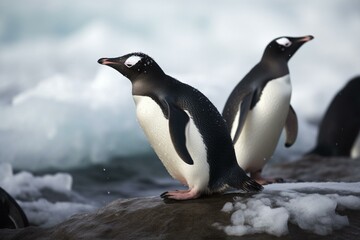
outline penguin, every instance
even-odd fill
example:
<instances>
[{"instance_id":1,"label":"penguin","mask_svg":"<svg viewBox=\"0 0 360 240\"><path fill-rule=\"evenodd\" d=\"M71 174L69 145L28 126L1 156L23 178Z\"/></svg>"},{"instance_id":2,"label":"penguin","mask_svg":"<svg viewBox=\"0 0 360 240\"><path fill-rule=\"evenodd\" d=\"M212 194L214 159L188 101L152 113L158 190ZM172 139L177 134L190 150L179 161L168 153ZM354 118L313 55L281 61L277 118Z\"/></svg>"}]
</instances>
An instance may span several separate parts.
<instances>
[{"instance_id":1,"label":"penguin","mask_svg":"<svg viewBox=\"0 0 360 240\"><path fill-rule=\"evenodd\" d=\"M150 144L170 175L188 187L188 190L171 191L161 194L161 198L180 200L194 199L206 194L219 193L224 191L230 187L250 192L259 192L263 187L250 178L246 174L237 164L236 158L231 139L227 131L226 125L221 115L210 101L198 90L167 75L151 57L143 53L131 53L117 58L100 58L98 63L112 67L132 82L132 93L136 107L137 118Z\"/></svg>"},{"instance_id":2,"label":"penguin","mask_svg":"<svg viewBox=\"0 0 360 240\"><path fill-rule=\"evenodd\" d=\"M266 47L260 62L255 65L235 87L226 101L222 114L225 120L233 142L239 166L260 184L266 184L284 180L280 179L266 179L261 176L261 172L264 166L269 160L274 152L280 137L283 128L285 127L286 133L286 141L285 146L290 147L296 140L298 128L297 117L295 112L290 103L292 89L291 85L288 65L288 61L303 44L313 39L312 35L301 37L279 37L271 41Z\"/></svg>"},{"instance_id":3,"label":"penguin","mask_svg":"<svg viewBox=\"0 0 360 240\"><path fill-rule=\"evenodd\" d=\"M17 203L5 190L0 187L0 229L7 228L15 229L19 228L23 228L29 226L28 220L25 214L21 208Z\"/></svg>"},{"instance_id":4,"label":"penguin","mask_svg":"<svg viewBox=\"0 0 360 240\"><path fill-rule=\"evenodd\" d=\"M320 124L316 147L305 155L309 155L313 154L328 157L333 156L352 157L356 157L357 146L356 141L359 137L360 123L360 76L356 76L349 81L335 96L331 102Z\"/></svg>"}]
</instances>

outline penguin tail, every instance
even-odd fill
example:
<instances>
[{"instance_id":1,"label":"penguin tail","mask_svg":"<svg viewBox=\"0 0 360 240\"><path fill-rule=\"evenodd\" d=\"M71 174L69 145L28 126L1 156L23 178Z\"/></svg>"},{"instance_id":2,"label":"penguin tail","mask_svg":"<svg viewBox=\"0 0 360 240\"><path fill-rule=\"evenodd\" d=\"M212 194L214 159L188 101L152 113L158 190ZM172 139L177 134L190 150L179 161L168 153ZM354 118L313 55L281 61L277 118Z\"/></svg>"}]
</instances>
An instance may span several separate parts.
<instances>
[{"instance_id":1,"label":"penguin tail","mask_svg":"<svg viewBox=\"0 0 360 240\"><path fill-rule=\"evenodd\" d=\"M263 186L255 181L255 180L249 177L240 167L235 167L237 168L233 168L234 172L238 173L233 175L232 176L228 182L229 186L246 192L259 192L263 190Z\"/></svg>"},{"instance_id":2,"label":"penguin tail","mask_svg":"<svg viewBox=\"0 0 360 240\"><path fill-rule=\"evenodd\" d=\"M235 188L242 190L246 192L259 192L263 190L263 186L255 181L255 180L249 177L249 178L244 181L243 181Z\"/></svg>"}]
</instances>

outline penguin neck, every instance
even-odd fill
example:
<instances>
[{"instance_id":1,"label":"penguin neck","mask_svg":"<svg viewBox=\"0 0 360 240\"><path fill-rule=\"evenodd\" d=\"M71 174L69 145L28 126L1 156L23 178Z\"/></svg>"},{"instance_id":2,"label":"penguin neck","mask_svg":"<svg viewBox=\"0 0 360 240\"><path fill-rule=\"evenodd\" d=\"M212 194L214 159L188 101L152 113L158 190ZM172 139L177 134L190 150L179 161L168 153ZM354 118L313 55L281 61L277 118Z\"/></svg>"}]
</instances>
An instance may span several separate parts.
<instances>
[{"instance_id":1,"label":"penguin neck","mask_svg":"<svg viewBox=\"0 0 360 240\"><path fill-rule=\"evenodd\" d=\"M281 58L275 58L264 55L261 60L260 63L262 65L267 69L269 69L269 70L277 75L282 76L289 74L288 63L289 62L285 59Z\"/></svg>"},{"instance_id":2,"label":"penguin neck","mask_svg":"<svg viewBox=\"0 0 360 240\"><path fill-rule=\"evenodd\" d=\"M135 95L148 95L155 91L154 90L163 88L165 75L164 73L159 73L157 74L142 74L135 79L131 81L132 83L132 94Z\"/></svg>"}]
</instances>

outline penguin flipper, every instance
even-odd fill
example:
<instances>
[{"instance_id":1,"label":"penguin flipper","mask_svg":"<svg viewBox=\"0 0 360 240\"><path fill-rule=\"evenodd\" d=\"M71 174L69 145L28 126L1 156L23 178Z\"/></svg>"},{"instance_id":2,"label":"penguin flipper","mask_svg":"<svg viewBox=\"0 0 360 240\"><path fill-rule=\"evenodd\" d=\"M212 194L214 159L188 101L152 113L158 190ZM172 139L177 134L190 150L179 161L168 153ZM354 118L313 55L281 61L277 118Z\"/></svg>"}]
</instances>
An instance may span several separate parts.
<instances>
[{"instance_id":1,"label":"penguin flipper","mask_svg":"<svg viewBox=\"0 0 360 240\"><path fill-rule=\"evenodd\" d=\"M240 106L240 115L238 125L236 130L235 135L233 139L233 143L235 143L238 139L239 137L245 122L246 118L251 106L253 98L253 94L252 93L248 93L242 100Z\"/></svg>"},{"instance_id":2,"label":"penguin flipper","mask_svg":"<svg viewBox=\"0 0 360 240\"><path fill-rule=\"evenodd\" d=\"M172 141L176 151L181 158L184 162L190 165L194 164L193 160L190 155L186 146L186 137L185 132L186 126L189 121L189 116L181 109L172 104L167 101L165 101L167 105L168 110L169 130L171 138Z\"/></svg>"},{"instance_id":3,"label":"penguin flipper","mask_svg":"<svg viewBox=\"0 0 360 240\"><path fill-rule=\"evenodd\" d=\"M298 122L296 114L292 106L290 104L288 115L285 124L286 136L285 147L289 147L293 145L297 137L298 131Z\"/></svg>"}]
</instances>

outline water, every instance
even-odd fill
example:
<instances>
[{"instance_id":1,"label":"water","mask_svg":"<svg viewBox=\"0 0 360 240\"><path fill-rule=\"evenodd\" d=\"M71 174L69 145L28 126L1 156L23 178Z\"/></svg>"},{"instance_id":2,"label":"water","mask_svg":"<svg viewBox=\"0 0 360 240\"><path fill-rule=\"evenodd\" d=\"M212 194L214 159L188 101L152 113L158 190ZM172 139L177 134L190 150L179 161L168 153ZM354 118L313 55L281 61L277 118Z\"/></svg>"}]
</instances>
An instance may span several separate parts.
<instances>
[{"instance_id":1,"label":"water","mask_svg":"<svg viewBox=\"0 0 360 240\"><path fill-rule=\"evenodd\" d=\"M315 39L303 46L289 62L293 87L292 104L298 115L300 126L297 142L291 149L284 149L282 139L271 162L295 159L314 145L317 128L311 123L319 120L333 96L350 78L359 73L360 51L360 17L357 10L360 6L358 1L305 1L299 2L269 1L226 1L216 2L198 1L194 3L155 1L148 2L110 1L99 3L84 1L54 1L34 0L25 5L7 1L0 1L0 163L4 164L0 170L0 184L17 198L37 225L55 224L32 213L32 209L40 211L47 203L62 212L56 202L67 202L73 211L84 211L101 206L117 198L156 195L166 190L181 187L177 182L171 179L149 146L135 118L135 109L129 81L111 69L98 65L97 60L102 57L113 57L136 51L142 51L153 57L168 74L199 89L221 110L229 93L235 85L260 58L267 43L276 37L286 35L293 36L314 35ZM46 184L45 174L55 177L53 186ZM57 221L67 218L65 213Z\"/></svg>"}]
</instances>

